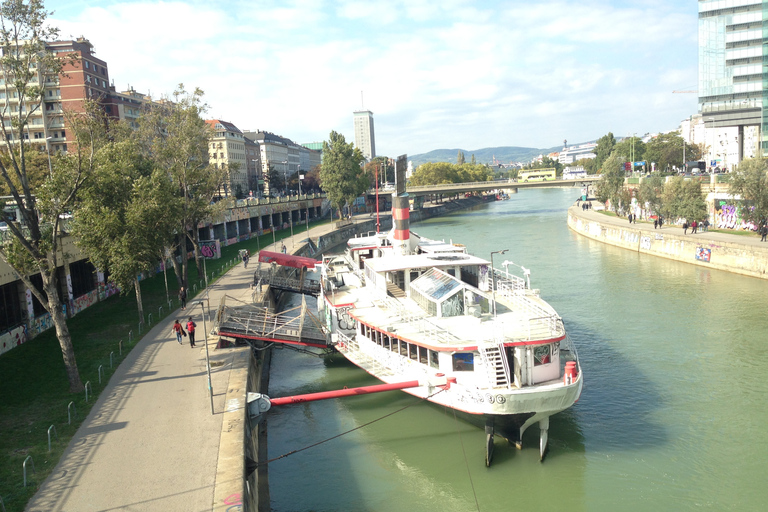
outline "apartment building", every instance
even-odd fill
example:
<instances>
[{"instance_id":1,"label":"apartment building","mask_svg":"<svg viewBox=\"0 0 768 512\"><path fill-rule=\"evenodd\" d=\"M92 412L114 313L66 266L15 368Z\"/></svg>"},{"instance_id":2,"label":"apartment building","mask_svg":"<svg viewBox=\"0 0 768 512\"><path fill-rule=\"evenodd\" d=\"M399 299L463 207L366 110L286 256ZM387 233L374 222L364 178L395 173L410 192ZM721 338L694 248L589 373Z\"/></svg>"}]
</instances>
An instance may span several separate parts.
<instances>
[{"instance_id":1,"label":"apartment building","mask_svg":"<svg viewBox=\"0 0 768 512\"><path fill-rule=\"evenodd\" d=\"M259 147L261 171L262 176L268 176L270 168L275 170L285 183L298 172L305 172L321 166L321 151L316 151L296 143L290 139L265 131L255 131L253 132L245 132L245 136L257 143ZM264 193L268 195L285 192L285 190L270 190L269 184L265 178L265 188Z\"/></svg>"},{"instance_id":2,"label":"apartment building","mask_svg":"<svg viewBox=\"0 0 768 512\"><path fill-rule=\"evenodd\" d=\"M373 113L367 110L362 110L353 112L354 129L355 137L355 146L360 149L367 161L369 161L376 157L375 146L375 141Z\"/></svg>"},{"instance_id":3,"label":"apartment building","mask_svg":"<svg viewBox=\"0 0 768 512\"><path fill-rule=\"evenodd\" d=\"M246 145L243 132L233 124L219 119L205 121L211 128L213 133L209 146L209 161L215 168L227 170L220 192L221 197L234 196L238 198L243 198L248 195L249 187L246 154Z\"/></svg>"}]
</instances>

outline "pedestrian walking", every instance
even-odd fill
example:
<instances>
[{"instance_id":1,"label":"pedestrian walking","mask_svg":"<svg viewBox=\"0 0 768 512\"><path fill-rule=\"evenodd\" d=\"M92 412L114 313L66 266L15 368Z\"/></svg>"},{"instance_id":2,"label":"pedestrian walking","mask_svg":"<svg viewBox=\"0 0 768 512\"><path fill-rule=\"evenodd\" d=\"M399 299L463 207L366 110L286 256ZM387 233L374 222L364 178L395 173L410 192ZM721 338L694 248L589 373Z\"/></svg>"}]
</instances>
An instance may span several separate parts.
<instances>
[{"instance_id":1,"label":"pedestrian walking","mask_svg":"<svg viewBox=\"0 0 768 512\"><path fill-rule=\"evenodd\" d=\"M763 225L760 230L761 238L760 242L765 242L768 235L768 224L763 224Z\"/></svg>"},{"instance_id":2,"label":"pedestrian walking","mask_svg":"<svg viewBox=\"0 0 768 512\"><path fill-rule=\"evenodd\" d=\"M659 229L663 228L662 227L663 221L663 219L660 215L658 218Z\"/></svg>"},{"instance_id":3,"label":"pedestrian walking","mask_svg":"<svg viewBox=\"0 0 768 512\"><path fill-rule=\"evenodd\" d=\"M703 231L708 231L709 223L708 219L705 219L702 224L703 226Z\"/></svg>"},{"instance_id":4,"label":"pedestrian walking","mask_svg":"<svg viewBox=\"0 0 768 512\"><path fill-rule=\"evenodd\" d=\"M687 230L689 226L687 222L688 221L684 221L683 225L682 226L684 230L684 234L687 234Z\"/></svg>"},{"instance_id":5,"label":"pedestrian walking","mask_svg":"<svg viewBox=\"0 0 768 512\"><path fill-rule=\"evenodd\" d=\"M285 254L287 251L287 249L284 243L281 243L281 252Z\"/></svg>"},{"instance_id":6,"label":"pedestrian walking","mask_svg":"<svg viewBox=\"0 0 768 512\"><path fill-rule=\"evenodd\" d=\"M186 290L184 286L181 286L178 296L181 304L181 309L184 310L186 309L186 302L187 294Z\"/></svg>"},{"instance_id":7,"label":"pedestrian walking","mask_svg":"<svg viewBox=\"0 0 768 512\"><path fill-rule=\"evenodd\" d=\"M654 229L657 229L658 225L658 219L654 219Z\"/></svg>"},{"instance_id":8,"label":"pedestrian walking","mask_svg":"<svg viewBox=\"0 0 768 512\"><path fill-rule=\"evenodd\" d=\"M172 327L172 333L176 332L175 333L179 344L182 345L182 336L186 336L186 334L183 328L178 319L176 319Z\"/></svg>"},{"instance_id":9,"label":"pedestrian walking","mask_svg":"<svg viewBox=\"0 0 768 512\"><path fill-rule=\"evenodd\" d=\"M631 225L632 223L632 221L633 217L631 213L628 216L628 220Z\"/></svg>"},{"instance_id":10,"label":"pedestrian walking","mask_svg":"<svg viewBox=\"0 0 768 512\"><path fill-rule=\"evenodd\" d=\"M696 234L697 232L698 223L694 218L694 222L693 220L691 226L692 230L692 234Z\"/></svg>"},{"instance_id":11,"label":"pedestrian walking","mask_svg":"<svg viewBox=\"0 0 768 512\"><path fill-rule=\"evenodd\" d=\"M196 323L194 322L192 317L190 316L188 321L187 324L187 330L189 337L190 343L190 345L193 349L195 346L195 333Z\"/></svg>"}]
</instances>

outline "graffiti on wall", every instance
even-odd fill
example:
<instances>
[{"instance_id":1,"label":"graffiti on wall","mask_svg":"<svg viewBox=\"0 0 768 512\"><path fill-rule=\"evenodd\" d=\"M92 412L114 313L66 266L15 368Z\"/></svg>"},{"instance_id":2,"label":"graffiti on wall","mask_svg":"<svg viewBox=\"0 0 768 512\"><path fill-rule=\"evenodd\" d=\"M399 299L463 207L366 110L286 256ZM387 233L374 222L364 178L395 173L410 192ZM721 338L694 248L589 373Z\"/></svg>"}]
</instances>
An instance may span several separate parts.
<instances>
[{"instance_id":1,"label":"graffiti on wall","mask_svg":"<svg viewBox=\"0 0 768 512\"><path fill-rule=\"evenodd\" d=\"M77 314L96 303L98 300L98 290L94 290L76 298L71 301L71 314Z\"/></svg>"},{"instance_id":2,"label":"graffiti on wall","mask_svg":"<svg viewBox=\"0 0 768 512\"><path fill-rule=\"evenodd\" d=\"M34 318L30 330L31 337L34 337L48 329L53 327L52 319L50 314L46 312L44 314Z\"/></svg>"},{"instance_id":3,"label":"graffiti on wall","mask_svg":"<svg viewBox=\"0 0 768 512\"><path fill-rule=\"evenodd\" d=\"M732 204L729 204L725 201L716 201L715 208L715 224L717 228L756 231L758 227L753 223L742 219L740 207Z\"/></svg>"},{"instance_id":4,"label":"graffiti on wall","mask_svg":"<svg viewBox=\"0 0 768 512\"><path fill-rule=\"evenodd\" d=\"M640 248L644 250L650 250L651 246L651 238L648 236L642 236L640 240Z\"/></svg>"},{"instance_id":5,"label":"graffiti on wall","mask_svg":"<svg viewBox=\"0 0 768 512\"><path fill-rule=\"evenodd\" d=\"M0 354L8 351L25 342L27 338L26 326L22 325L0 334Z\"/></svg>"},{"instance_id":6,"label":"graffiti on wall","mask_svg":"<svg viewBox=\"0 0 768 512\"><path fill-rule=\"evenodd\" d=\"M98 294L99 300L104 300L118 293L119 293L119 289L113 282L103 283L101 280L98 284Z\"/></svg>"}]
</instances>

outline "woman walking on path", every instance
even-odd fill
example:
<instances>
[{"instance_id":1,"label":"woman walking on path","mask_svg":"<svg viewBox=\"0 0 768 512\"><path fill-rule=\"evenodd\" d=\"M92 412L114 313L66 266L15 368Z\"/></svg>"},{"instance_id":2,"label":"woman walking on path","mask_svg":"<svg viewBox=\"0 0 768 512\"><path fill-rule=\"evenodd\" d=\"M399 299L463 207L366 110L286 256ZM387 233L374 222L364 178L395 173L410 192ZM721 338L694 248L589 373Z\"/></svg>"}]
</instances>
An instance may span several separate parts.
<instances>
[{"instance_id":1,"label":"woman walking on path","mask_svg":"<svg viewBox=\"0 0 768 512\"><path fill-rule=\"evenodd\" d=\"M176 319L172 327L172 333L175 332L177 339L178 343L182 346L182 338L183 328L178 319Z\"/></svg>"},{"instance_id":2,"label":"woman walking on path","mask_svg":"<svg viewBox=\"0 0 768 512\"><path fill-rule=\"evenodd\" d=\"M186 309L186 301L187 295L186 290L184 286L181 286L180 290L179 291L179 299L181 303L181 309L184 310Z\"/></svg>"},{"instance_id":3,"label":"woman walking on path","mask_svg":"<svg viewBox=\"0 0 768 512\"><path fill-rule=\"evenodd\" d=\"M187 330L189 337L191 349L195 347L195 331L196 325L191 316L190 315L188 323L187 324Z\"/></svg>"}]
</instances>

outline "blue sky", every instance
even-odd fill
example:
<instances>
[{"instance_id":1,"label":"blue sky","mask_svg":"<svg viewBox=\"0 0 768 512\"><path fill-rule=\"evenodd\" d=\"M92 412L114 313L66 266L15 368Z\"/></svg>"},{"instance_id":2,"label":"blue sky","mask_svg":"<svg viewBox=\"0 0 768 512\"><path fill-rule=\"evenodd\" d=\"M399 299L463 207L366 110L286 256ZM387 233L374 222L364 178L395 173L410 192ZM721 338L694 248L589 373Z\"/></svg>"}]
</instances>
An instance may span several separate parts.
<instances>
[{"instance_id":1,"label":"blue sky","mask_svg":"<svg viewBox=\"0 0 768 512\"><path fill-rule=\"evenodd\" d=\"M547 147L596 139L611 130L617 136L674 130L682 120L697 112L697 94L673 94L672 90L697 89L697 3L690 0L607 1L603 0L519 1L410 0L164 1L48 1L45 6L54 13L49 20L61 29L61 38L86 36L109 66L110 76L119 91L133 87L156 97L170 94L178 83L204 90L210 117L233 122L243 130L268 130L300 143L325 140L332 129L353 141L352 112L363 106L374 113L377 155L419 154L437 148L476 149L499 146Z\"/></svg>"}]
</instances>

